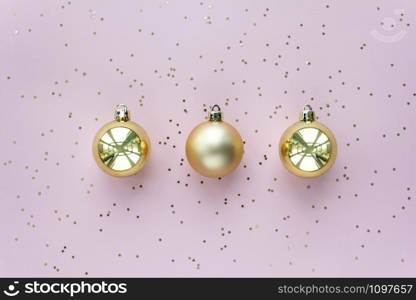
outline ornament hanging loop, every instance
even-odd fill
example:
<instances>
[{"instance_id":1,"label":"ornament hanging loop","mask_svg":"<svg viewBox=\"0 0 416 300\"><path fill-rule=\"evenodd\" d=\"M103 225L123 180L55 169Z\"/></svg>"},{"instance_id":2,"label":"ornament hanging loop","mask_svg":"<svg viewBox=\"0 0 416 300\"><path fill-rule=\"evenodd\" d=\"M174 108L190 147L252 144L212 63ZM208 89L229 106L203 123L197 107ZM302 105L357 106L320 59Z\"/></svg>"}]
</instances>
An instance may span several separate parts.
<instances>
[{"instance_id":1,"label":"ornament hanging loop","mask_svg":"<svg viewBox=\"0 0 416 300\"><path fill-rule=\"evenodd\" d=\"M213 105L209 114L209 121L216 121L214 122L222 121L222 113L220 108L219 105L215 105L217 104Z\"/></svg>"},{"instance_id":2,"label":"ornament hanging loop","mask_svg":"<svg viewBox=\"0 0 416 300\"><path fill-rule=\"evenodd\" d=\"M306 104L303 109L303 110L300 114L300 120L308 123L311 122L313 122L315 119L314 111L313 111L311 106L308 104Z\"/></svg>"},{"instance_id":3,"label":"ornament hanging loop","mask_svg":"<svg viewBox=\"0 0 416 300\"><path fill-rule=\"evenodd\" d=\"M122 104L120 104L116 106L115 114L114 117L116 121L121 122L126 122L130 120L130 114L126 105Z\"/></svg>"}]
</instances>

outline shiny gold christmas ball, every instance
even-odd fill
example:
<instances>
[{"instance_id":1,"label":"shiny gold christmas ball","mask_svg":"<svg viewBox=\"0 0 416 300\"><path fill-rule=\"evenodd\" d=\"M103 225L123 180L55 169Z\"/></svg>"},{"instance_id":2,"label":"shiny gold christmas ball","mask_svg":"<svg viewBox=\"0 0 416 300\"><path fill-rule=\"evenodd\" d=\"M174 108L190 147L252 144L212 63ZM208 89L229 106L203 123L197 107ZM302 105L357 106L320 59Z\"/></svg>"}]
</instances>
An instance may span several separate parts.
<instances>
[{"instance_id":1,"label":"shiny gold christmas ball","mask_svg":"<svg viewBox=\"0 0 416 300\"><path fill-rule=\"evenodd\" d=\"M115 120L103 126L97 133L93 142L93 155L98 166L106 173L112 176L119 177L124 177L134 175L143 168L147 161L150 149L150 140L143 128L129 119L129 113L125 105L118 105L115 114Z\"/></svg>"},{"instance_id":2,"label":"shiny gold christmas ball","mask_svg":"<svg viewBox=\"0 0 416 300\"><path fill-rule=\"evenodd\" d=\"M215 105L210 113L210 117L209 121L200 124L194 128L188 137L186 144L186 154L188 161L195 171L207 177L223 177L232 172L240 163L243 155L244 149L242 138L235 128L222 120L222 115L218 105Z\"/></svg>"},{"instance_id":3,"label":"shiny gold christmas ball","mask_svg":"<svg viewBox=\"0 0 416 300\"><path fill-rule=\"evenodd\" d=\"M317 177L323 174L331 168L335 161L337 150L337 146L335 138L330 129L315 120L314 113L309 105L306 105L301 115L301 120L286 129L280 140L279 153L283 165L292 173L298 176L309 178Z\"/></svg>"}]
</instances>

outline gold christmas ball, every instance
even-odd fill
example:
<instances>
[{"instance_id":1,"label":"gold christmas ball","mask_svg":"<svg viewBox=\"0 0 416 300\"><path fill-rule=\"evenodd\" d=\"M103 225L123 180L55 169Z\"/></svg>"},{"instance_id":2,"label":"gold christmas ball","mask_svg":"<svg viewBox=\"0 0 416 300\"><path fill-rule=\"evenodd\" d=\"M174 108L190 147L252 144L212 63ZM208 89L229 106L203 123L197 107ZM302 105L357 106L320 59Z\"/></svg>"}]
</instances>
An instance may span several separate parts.
<instances>
[{"instance_id":1,"label":"gold christmas ball","mask_svg":"<svg viewBox=\"0 0 416 300\"><path fill-rule=\"evenodd\" d=\"M301 115L301 120L288 128L286 130L281 137L280 141L279 152L280 158L284 166L292 173L298 176L309 178L317 177L323 174L331 168L335 161L337 153L337 146L335 138L330 129L315 120L314 113L309 105L306 105Z\"/></svg>"},{"instance_id":2,"label":"gold christmas ball","mask_svg":"<svg viewBox=\"0 0 416 300\"><path fill-rule=\"evenodd\" d=\"M195 171L207 177L223 177L233 171L240 163L243 155L244 149L242 138L235 128L222 120L222 115L218 105L214 105L209 116L209 121L200 124L194 128L188 137L186 144L186 154L188 161Z\"/></svg>"},{"instance_id":3,"label":"gold christmas ball","mask_svg":"<svg viewBox=\"0 0 416 300\"><path fill-rule=\"evenodd\" d=\"M140 171L146 163L149 155L150 147L150 141L148 136L142 127L130 120L129 113L126 106L121 104L117 106L115 114L115 120L104 125L97 133L93 142L93 155L98 166L106 173L112 176L119 177L124 177L133 175Z\"/></svg>"}]
</instances>

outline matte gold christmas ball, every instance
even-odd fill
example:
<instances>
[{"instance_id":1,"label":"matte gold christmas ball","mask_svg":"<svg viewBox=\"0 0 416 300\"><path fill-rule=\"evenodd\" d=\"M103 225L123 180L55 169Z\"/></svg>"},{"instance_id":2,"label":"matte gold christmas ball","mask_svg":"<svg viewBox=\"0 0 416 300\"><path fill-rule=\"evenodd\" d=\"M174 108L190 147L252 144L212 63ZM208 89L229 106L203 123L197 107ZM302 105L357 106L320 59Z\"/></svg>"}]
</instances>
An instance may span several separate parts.
<instances>
[{"instance_id":1,"label":"matte gold christmas ball","mask_svg":"<svg viewBox=\"0 0 416 300\"><path fill-rule=\"evenodd\" d=\"M240 163L243 155L244 149L242 138L235 128L222 120L222 114L218 105L214 105L209 116L209 121L200 124L194 128L188 137L186 144L186 154L188 161L195 171L207 177L224 177L235 169Z\"/></svg>"},{"instance_id":2,"label":"matte gold christmas ball","mask_svg":"<svg viewBox=\"0 0 416 300\"><path fill-rule=\"evenodd\" d=\"M112 176L119 177L124 177L134 175L143 168L147 161L150 149L150 141L148 136L142 127L130 120L129 111L125 105L121 104L117 106L115 114L115 120L103 126L97 133L94 139L92 148L94 157L97 164L104 172Z\"/></svg>"},{"instance_id":3,"label":"matte gold christmas ball","mask_svg":"<svg viewBox=\"0 0 416 300\"><path fill-rule=\"evenodd\" d=\"M337 146L335 138L330 129L315 120L311 106L305 105L304 109L301 115L300 121L287 128L280 140L279 155L284 166L292 173L298 176L309 178L317 177L323 174L331 168L335 161L337 150Z\"/></svg>"}]
</instances>

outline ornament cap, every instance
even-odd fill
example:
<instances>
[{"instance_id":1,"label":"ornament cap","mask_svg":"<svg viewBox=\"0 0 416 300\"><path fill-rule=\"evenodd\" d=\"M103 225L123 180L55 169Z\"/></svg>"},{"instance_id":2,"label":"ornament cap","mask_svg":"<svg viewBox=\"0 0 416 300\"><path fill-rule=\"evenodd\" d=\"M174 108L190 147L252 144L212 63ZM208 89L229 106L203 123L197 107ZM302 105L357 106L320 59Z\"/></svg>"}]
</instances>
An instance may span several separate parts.
<instances>
[{"instance_id":1,"label":"ornament cap","mask_svg":"<svg viewBox=\"0 0 416 300\"><path fill-rule=\"evenodd\" d=\"M309 104L305 104L303 110L300 114L300 121L301 121L308 122L306 123L312 122L315 120L315 116L314 112Z\"/></svg>"},{"instance_id":2,"label":"ornament cap","mask_svg":"<svg viewBox=\"0 0 416 300\"><path fill-rule=\"evenodd\" d=\"M126 122L130 120L130 114L126 105L122 104L120 104L116 106L116 108L114 116L115 120L119 122Z\"/></svg>"},{"instance_id":3,"label":"ornament cap","mask_svg":"<svg viewBox=\"0 0 416 300\"><path fill-rule=\"evenodd\" d=\"M213 105L209 114L209 121L216 121L214 122L222 121L222 113L220 108L219 105L215 104L216 105Z\"/></svg>"}]
</instances>

